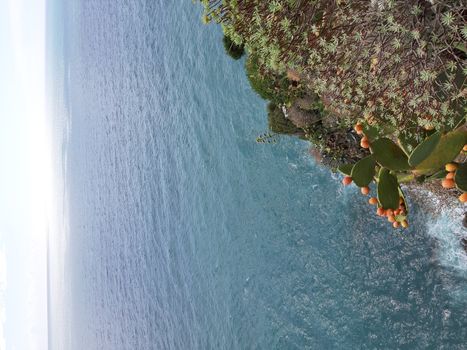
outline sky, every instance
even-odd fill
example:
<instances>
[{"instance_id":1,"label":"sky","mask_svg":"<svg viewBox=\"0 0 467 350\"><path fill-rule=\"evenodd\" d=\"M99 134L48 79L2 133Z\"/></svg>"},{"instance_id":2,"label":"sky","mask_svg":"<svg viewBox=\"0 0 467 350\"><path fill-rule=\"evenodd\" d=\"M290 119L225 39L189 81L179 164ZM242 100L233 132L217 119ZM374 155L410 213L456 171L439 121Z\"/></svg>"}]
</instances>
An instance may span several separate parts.
<instances>
[{"instance_id":1,"label":"sky","mask_svg":"<svg viewBox=\"0 0 467 350\"><path fill-rule=\"evenodd\" d=\"M0 350L47 349L47 200L50 185L49 176L50 162L46 145L45 110L45 0L0 0L0 197Z\"/></svg>"}]
</instances>

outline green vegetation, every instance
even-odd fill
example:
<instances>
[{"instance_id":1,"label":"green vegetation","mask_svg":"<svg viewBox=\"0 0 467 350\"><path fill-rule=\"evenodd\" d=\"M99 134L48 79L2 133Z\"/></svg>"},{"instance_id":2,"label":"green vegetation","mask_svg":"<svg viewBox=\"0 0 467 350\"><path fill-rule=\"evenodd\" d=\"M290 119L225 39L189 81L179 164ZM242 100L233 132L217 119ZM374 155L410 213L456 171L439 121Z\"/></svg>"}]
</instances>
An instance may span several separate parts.
<instances>
[{"instance_id":1,"label":"green vegetation","mask_svg":"<svg viewBox=\"0 0 467 350\"><path fill-rule=\"evenodd\" d=\"M358 187L365 188L374 181L377 187L377 201L379 213L383 210L389 221L396 227L408 225L407 220L407 205L399 183L411 181L415 179L422 182L436 180L442 178L442 186L447 189L456 187L461 191L466 191L467 185L467 163L460 164L453 162L463 152L467 143L467 128L463 126L447 133L435 132L426 138L408 155L394 142L390 138L373 136L369 147L372 155L363 159L352 165L348 164L338 169L346 176L344 184L348 185L352 180ZM367 138L365 130L374 130L359 123L354 127L363 138ZM379 168L378 176L374 175ZM463 202L462 195L459 199Z\"/></svg>"},{"instance_id":2,"label":"green vegetation","mask_svg":"<svg viewBox=\"0 0 467 350\"><path fill-rule=\"evenodd\" d=\"M343 118L354 119L367 115L376 121L403 128L412 127L416 125L439 128L449 125L454 127L456 120L465 115L465 80L467 69L465 65L467 32L465 21L465 2L461 0L444 1L436 0L431 1L413 0L404 1L386 0L375 1L359 0L348 1L344 0L282 0L265 1L261 0L201 0L205 7L205 20L221 23L226 34L237 44L243 44L249 53L254 53L261 65L274 72L284 73L289 69L294 69L305 79L309 88L325 99L330 108L339 112Z\"/></svg>"},{"instance_id":3,"label":"green vegetation","mask_svg":"<svg viewBox=\"0 0 467 350\"><path fill-rule=\"evenodd\" d=\"M243 45L238 45L233 42L228 36L224 35L223 40L224 47L226 52L229 56L235 60L239 60L245 54L245 50Z\"/></svg>"},{"instance_id":4,"label":"green vegetation","mask_svg":"<svg viewBox=\"0 0 467 350\"><path fill-rule=\"evenodd\" d=\"M302 90L297 84L292 84L285 74L279 74L261 65L257 56L250 54L247 59L245 67L246 69L246 73L252 88L259 96L266 100L273 102L278 105L288 103L304 94Z\"/></svg>"},{"instance_id":5,"label":"green vegetation","mask_svg":"<svg viewBox=\"0 0 467 350\"><path fill-rule=\"evenodd\" d=\"M301 136L305 135L303 129L299 128L292 123L290 119L286 118L283 112L280 107L271 102L268 105L268 114L269 130L277 134L292 135Z\"/></svg>"},{"instance_id":6,"label":"green vegetation","mask_svg":"<svg viewBox=\"0 0 467 350\"><path fill-rule=\"evenodd\" d=\"M354 166L353 165L350 175L355 183L359 187L366 187L372 182L375 175L375 169L376 163L372 155L359 160Z\"/></svg>"},{"instance_id":7,"label":"green vegetation","mask_svg":"<svg viewBox=\"0 0 467 350\"><path fill-rule=\"evenodd\" d=\"M442 178L442 186L457 195L463 192L459 198L463 203L467 201L466 167L467 137L466 121L467 33L464 1L388 0L371 1L363 0L271 0L199 0L205 7L204 21L220 23L231 48L235 45L247 51L246 72L252 87L263 99L271 101L268 112L270 132L259 137L260 142L271 142L279 134L295 135L309 140L322 155L323 162L345 174L344 184L355 183L364 195L370 192L369 184L374 182L377 189L377 197L371 198L369 202L378 206L377 214L387 216L394 227L407 227L408 208L400 183L438 181Z\"/></svg>"}]
</instances>

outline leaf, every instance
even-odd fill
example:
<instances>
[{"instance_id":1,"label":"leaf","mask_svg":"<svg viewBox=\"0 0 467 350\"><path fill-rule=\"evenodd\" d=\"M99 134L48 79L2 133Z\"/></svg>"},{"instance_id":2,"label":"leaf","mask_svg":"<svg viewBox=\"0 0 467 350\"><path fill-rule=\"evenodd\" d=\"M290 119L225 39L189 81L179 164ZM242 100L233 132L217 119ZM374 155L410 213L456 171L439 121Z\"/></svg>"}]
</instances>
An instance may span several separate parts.
<instances>
[{"instance_id":1,"label":"leaf","mask_svg":"<svg viewBox=\"0 0 467 350\"><path fill-rule=\"evenodd\" d=\"M353 164L345 164L340 166L339 166L337 170L341 173L348 176L351 176L351 173L354 166Z\"/></svg>"},{"instance_id":2,"label":"leaf","mask_svg":"<svg viewBox=\"0 0 467 350\"><path fill-rule=\"evenodd\" d=\"M462 191L467 192L467 163L461 163L463 164L459 164L455 174L455 181L457 188L461 190Z\"/></svg>"},{"instance_id":3,"label":"leaf","mask_svg":"<svg viewBox=\"0 0 467 350\"><path fill-rule=\"evenodd\" d=\"M385 125L386 126L376 125L370 125L366 123L363 123L363 134L372 142L377 139L384 136L389 134L393 134L396 130L391 126Z\"/></svg>"},{"instance_id":4,"label":"leaf","mask_svg":"<svg viewBox=\"0 0 467 350\"><path fill-rule=\"evenodd\" d=\"M405 152L408 157L412 152L413 150L417 145L417 143L414 138L401 133L398 137L398 142L403 151Z\"/></svg>"},{"instance_id":5,"label":"leaf","mask_svg":"<svg viewBox=\"0 0 467 350\"><path fill-rule=\"evenodd\" d=\"M404 216L407 216L409 211L408 203L407 203L404 193L401 188L400 185L398 189L399 194L399 198L402 198L405 208L406 215Z\"/></svg>"},{"instance_id":6,"label":"leaf","mask_svg":"<svg viewBox=\"0 0 467 350\"><path fill-rule=\"evenodd\" d=\"M365 187L369 185L373 179L375 173L375 169L376 163L372 156L367 157L362 159L355 164L352 170L351 175L352 179L358 187Z\"/></svg>"},{"instance_id":7,"label":"leaf","mask_svg":"<svg viewBox=\"0 0 467 350\"><path fill-rule=\"evenodd\" d=\"M403 152L401 148L398 146L391 140L387 138L382 138L377 140L370 145L370 149L372 153L375 160L384 167L394 171L398 171L409 170L410 166L408 163L408 159L407 155Z\"/></svg>"},{"instance_id":8,"label":"leaf","mask_svg":"<svg viewBox=\"0 0 467 350\"><path fill-rule=\"evenodd\" d=\"M378 129L374 126L369 125L365 123L364 125L363 123L363 133L370 141L370 142L378 138L379 134Z\"/></svg>"},{"instance_id":9,"label":"leaf","mask_svg":"<svg viewBox=\"0 0 467 350\"><path fill-rule=\"evenodd\" d=\"M378 200L381 206L385 209L391 209L396 210L399 206L399 186L396 177L390 173L388 169L382 168L379 174L379 180L377 188L377 192Z\"/></svg>"},{"instance_id":10,"label":"leaf","mask_svg":"<svg viewBox=\"0 0 467 350\"><path fill-rule=\"evenodd\" d=\"M433 169L438 169L442 167L456 158L459 154L463 147L467 142L467 131L463 130L456 130L442 136L439 142L434 150L429 157L416 166L416 170Z\"/></svg>"},{"instance_id":11,"label":"leaf","mask_svg":"<svg viewBox=\"0 0 467 350\"><path fill-rule=\"evenodd\" d=\"M421 143L417 146L411 154L408 161L411 166L415 167L421 163L430 156L433 151L435 150L441 139L441 132L436 132L428 137Z\"/></svg>"}]
</instances>

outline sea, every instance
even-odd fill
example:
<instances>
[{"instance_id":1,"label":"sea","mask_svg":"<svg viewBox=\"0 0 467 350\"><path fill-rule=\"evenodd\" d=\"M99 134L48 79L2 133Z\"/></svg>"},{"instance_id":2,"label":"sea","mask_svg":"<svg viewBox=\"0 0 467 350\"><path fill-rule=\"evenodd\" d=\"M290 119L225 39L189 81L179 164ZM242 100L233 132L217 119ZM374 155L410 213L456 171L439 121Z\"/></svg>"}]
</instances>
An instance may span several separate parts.
<instances>
[{"instance_id":1,"label":"sea","mask_svg":"<svg viewBox=\"0 0 467 350\"><path fill-rule=\"evenodd\" d=\"M49 350L69 350L350 349L467 349L467 256L461 246L462 216L446 210L437 216L411 202L411 228L397 231L380 218L355 186L342 187L339 177L310 156L308 143L293 137L282 136L272 143L257 143L255 138L268 130L266 104L250 87L244 68L244 59L233 61L223 50L221 26L201 24L202 5L188 0L47 0L47 87L50 140L54 163L54 195L49 204Z\"/></svg>"}]
</instances>

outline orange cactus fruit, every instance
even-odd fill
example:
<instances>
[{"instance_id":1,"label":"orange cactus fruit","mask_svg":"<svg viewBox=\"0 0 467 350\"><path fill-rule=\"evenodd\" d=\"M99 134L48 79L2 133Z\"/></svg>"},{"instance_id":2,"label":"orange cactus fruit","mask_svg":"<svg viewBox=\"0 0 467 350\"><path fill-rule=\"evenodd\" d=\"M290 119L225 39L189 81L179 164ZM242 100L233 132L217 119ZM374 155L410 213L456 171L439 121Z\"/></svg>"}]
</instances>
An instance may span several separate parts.
<instances>
[{"instance_id":1,"label":"orange cactus fruit","mask_svg":"<svg viewBox=\"0 0 467 350\"><path fill-rule=\"evenodd\" d=\"M393 210L391 209L387 209L385 213L387 217L388 216L389 218L389 216L393 216L394 214Z\"/></svg>"},{"instance_id":2,"label":"orange cactus fruit","mask_svg":"<svg viewBox=\"0 0 467 350\"><path fill-rule=\"evenodd\" d=\"M464 144L463 151L466 152L467 152L467 143L465 146Z\"/></svg>"},{"instance_id":3,"label":"orange cactus fruit","mask_svg":"<svg viewBox=\"0 0 467 350\"><path fill-rule=\"evenodd\" d=\"M388 216L388 220L391 224L392 223L396 222L396 220L394 216Z\"/></svg>"},{"instance_id":4,"label":"orange cactus fruit","mask_svg":"<svg viewBox=\"0 0 467 350\"><path fill-rule=\"evenodd\" d=\"M370 188L366 186L367 187L362 187L361 189L361 193L364 195L368 195L370 192Z\"/></svg>"},{"instance_id":5,"label":"orange cactus fruit","mask_svg":"<svg viewBox=\"0 0 467 350\"><path fill-rule=\"evenodd\" d=\"M455 173L453 172L451 172L447 174L445 178L445 179L449 180L453 180L455 176Z\"/></svg>"},{"instance_id":6,"label":"orange cactus fruit","mask_svg":"<svg viewBox=\"0 0 467 350\"><path fill-rule=\"evenodd\" d=\"M363 148L368 149L370 146L370 144L368 139L365 135L361 140L360 145Z\"/></svg>"},{"instance_id":7,"label":"orange cactus fruit","mask_svg":"<svg viewBox=\"0 0 467 350\"><path fill-rule=\"evenodd\" d=\"M349 176L345 176L342 181L343 185L346 186L350 185L352 182L352 178Z\"/></svg>"},{"instance_id":8,"label":"orange cactus fruit","mask_svg":"<svg viewBox=\"0 0 467 350\"><path fill-rule=\"evenodd\" d=\"M377 210L377 215L379 216L383 216L385 214L385 210L383 208L379 207Z\"/></svg>"},{"instance_id":9,"label":"orange cactus fruit","mask_svg":"<svg viewBox=\"0 0 467 350\"><path fill-rule=\"evenodd\" d=\"M463 194L459 196L459 198L460 202L464 203L467 202L467 192L464 192Z\"/></svg>"},{"instance_id":10,"label":"orange cactus fruit","mask_svg":"<svg viewBox=\"0 0 467 350\"><path fill-rule=\"evenodd\" d=\"M445 170L449 172L453 172L456 171L457 167L458 166L454 163L448 163L447 165L446 163Z\"/></svg>"},{"instance_id":11,"label":"orange cactus fruit","mask_svg":"<svg viewBox=\"0 0 467 350\"><path fill-rule=\"evenodd\" d=\"M396 221L393 223L393 227L395 228L399 228L400 224L400 223Z\"/></svg>"},{"instance_id":12,"label":"orange cactus fruit","mask_svg":"<svg viewBox=\"0 0 467 350\"><path fill-rule=\"evenodd\" d=\"M359 123L357 123L354 128L354 129L357 133L358 134L362 134L363 132L363 125Z\"/></svg>"},{"instance_id":13,"label":"orange cactus fruit","mask_svg":"<svg viewBox=\"0 0 467 350\"><path fill-rule=\"evenodd\" d=\"M373 197L369 199L369 204L374 205L376 205L378 202L377 198Z\"/></svg>"},{"instance_id":14,"label":"orange cactus fruit","mask_svg":"<svg viewBox=\"0 0 467 350\"><path fill-rule=\"evenodd\" d=\"M446 189L450 189L455 187L455 183L454 180L450 179L443 179L441 185L442 183L442 187Z\"/></svg>"}]
</instances>

